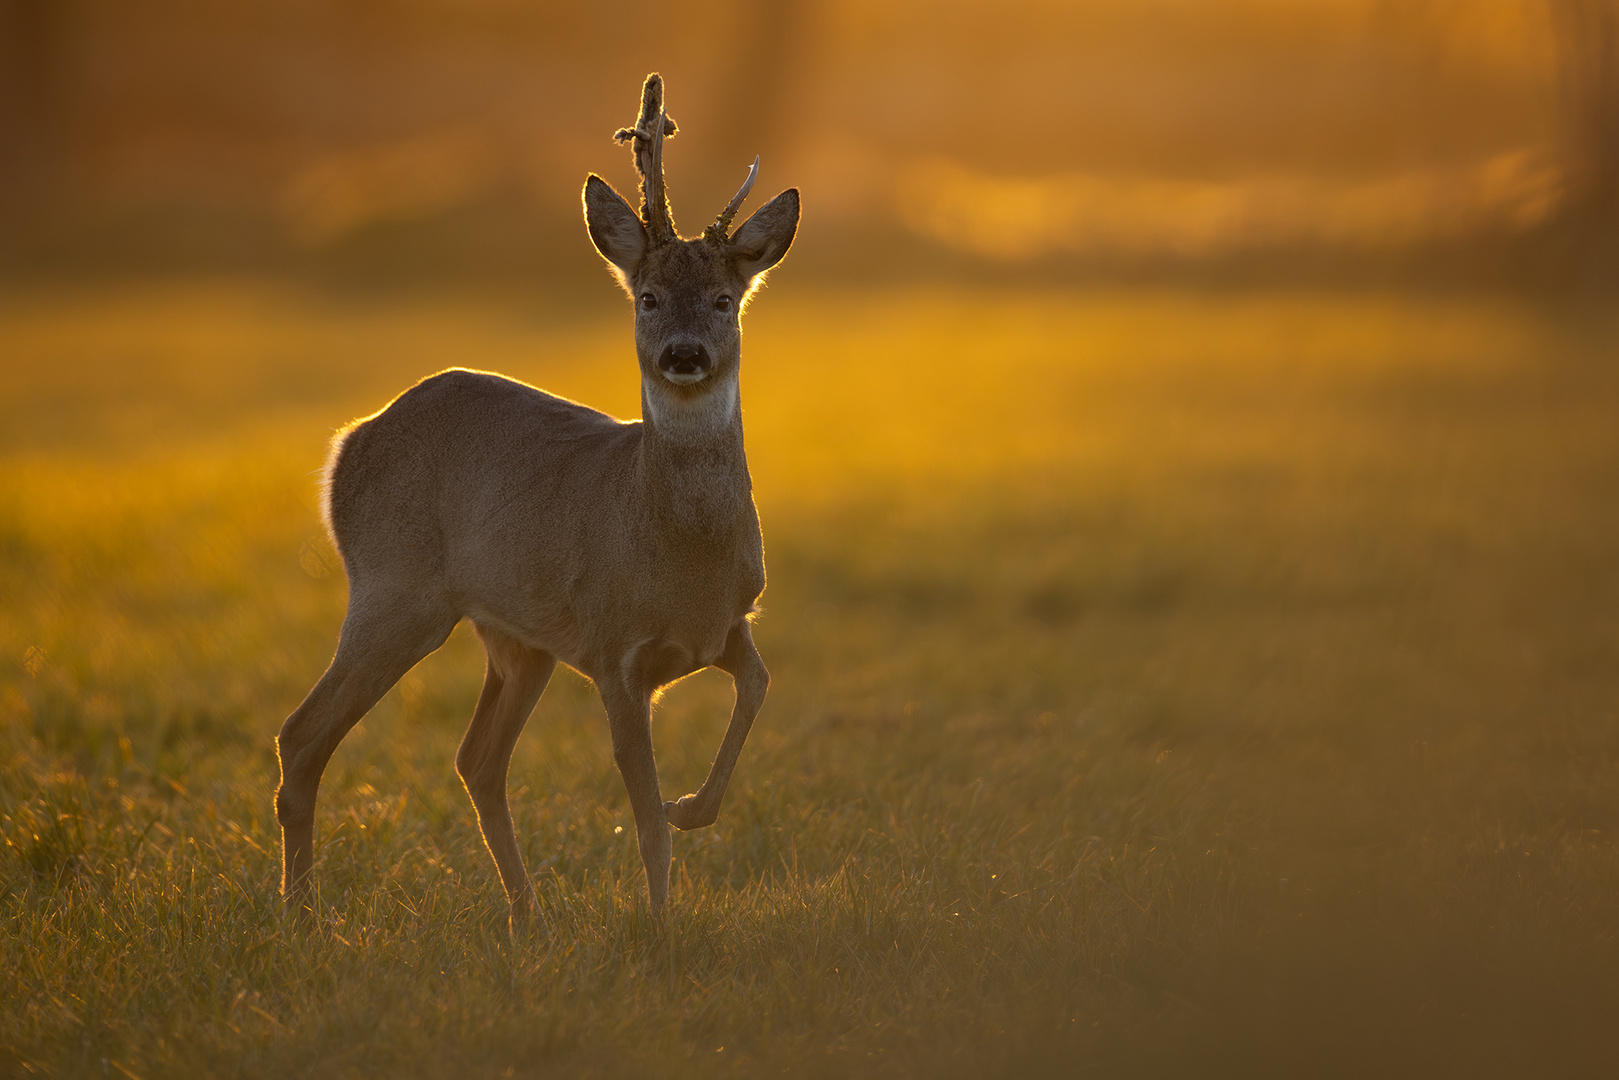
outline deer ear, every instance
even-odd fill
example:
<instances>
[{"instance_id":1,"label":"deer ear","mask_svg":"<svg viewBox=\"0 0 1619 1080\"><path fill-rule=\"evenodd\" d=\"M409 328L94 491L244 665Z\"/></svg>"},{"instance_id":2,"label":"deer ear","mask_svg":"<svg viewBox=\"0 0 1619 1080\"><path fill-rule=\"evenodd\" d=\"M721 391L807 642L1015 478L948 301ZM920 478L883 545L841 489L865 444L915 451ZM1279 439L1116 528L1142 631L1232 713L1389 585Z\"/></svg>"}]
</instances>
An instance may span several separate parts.
<instances>
[{"instance_id":1,"label":"deer ear","mask_svg":"<svg viewBox=\"0 0 1619 1080\"><path fill-rule=\"evenodd\" d=\"M785 256L795 236L800 214L799 192L795 187L783 192L759 209L736 230L731 239L736 266L745 278L751 279L773 267Z\"/></svg>"},{"instance_id":2,"label":"deer ear","mask_svg":"<svg viewBox=\"0 0 1619 1080\"><path fill-rule=\"evenodd\" d=\"M625 200L605 181L597 175L590 174L583 190L584 212L590 237L597 250L615 270L622 284L630 275L645 253L647 246L647 235L643 223Z\"/></svg>"}]
</instances>

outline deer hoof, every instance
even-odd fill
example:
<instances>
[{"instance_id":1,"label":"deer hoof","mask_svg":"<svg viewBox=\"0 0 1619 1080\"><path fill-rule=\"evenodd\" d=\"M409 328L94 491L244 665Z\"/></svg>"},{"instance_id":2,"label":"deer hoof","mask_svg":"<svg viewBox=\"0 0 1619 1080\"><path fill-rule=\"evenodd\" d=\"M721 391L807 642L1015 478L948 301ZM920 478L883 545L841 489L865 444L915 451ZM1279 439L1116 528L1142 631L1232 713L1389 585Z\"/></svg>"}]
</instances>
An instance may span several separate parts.
<instances>
[{"instance_id":1,"label":"deer hoof","mask_svg":"<svg viewBox=\"0 0 1619 1080\"><path fill-rule=\"evenodd\" d=\"M546 919L530 909L513 906L510 911L508 922L508 932L514 940L530 937L542 938L548 935L549 927Z\"/></svg>"},{"instance_id":2,"label":"deer hoof","mask_svg":"<svg viewBox=\"0 0 1619 1080\"><path fill-rule=\"evenodd\" d=\"M695 795L689 794L676 801L664 803L665 814L670 825L679 830L686 831L709 826L713 824L715 816L711 814L706 815L701 812Z\"/></svg>"}]
</instances>

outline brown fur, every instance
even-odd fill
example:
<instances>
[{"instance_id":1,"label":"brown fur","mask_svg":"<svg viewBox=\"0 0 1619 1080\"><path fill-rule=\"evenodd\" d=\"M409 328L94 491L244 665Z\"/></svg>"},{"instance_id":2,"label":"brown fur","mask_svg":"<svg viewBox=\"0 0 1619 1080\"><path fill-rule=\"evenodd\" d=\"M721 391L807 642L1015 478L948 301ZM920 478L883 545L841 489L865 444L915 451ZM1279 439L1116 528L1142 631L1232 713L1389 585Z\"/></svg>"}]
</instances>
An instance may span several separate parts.
<instances>
[{"instance_id":1,"label":"brown fur","mask_svg":"<svg viewBox=\"0 0 1619 1080\"><path fill-rule=\"evenodd\" d=\"M741 307L761 276L788 251L799 220L797 191L787 190L749 219L725 246L674 237L660 241L607 183L592 175L583 193L589 234L637 305L635 337L642 382L643 420L627 423L496 374L453 369L424 380L335 439L325 476L324 516L351 580L349 606L332 665L282 727L277 744L282 773L275 803L284 843L283 892L289 907L309 917L315 801L322 772L340 740L394 683L465 618L472 620L487 653L486 682L456 760L507 893L514 925L529 916L535 903L510 820L505 781L514 744L558 661L592 679L607 709L615 757L630 796L654 914L666 903L671 826L692 829L713 823L736 760L768 686L768 674L753 645L749 620L765 584L762 546L744 450L738 387ZM703 788L672 803L661 800L650 738L650 701L660 687L711 664L733 675L737 699L726 735ZM658 365L667 348L702 345L712 364L699 381L680 382Z\"/></svg>"}]
</instances>

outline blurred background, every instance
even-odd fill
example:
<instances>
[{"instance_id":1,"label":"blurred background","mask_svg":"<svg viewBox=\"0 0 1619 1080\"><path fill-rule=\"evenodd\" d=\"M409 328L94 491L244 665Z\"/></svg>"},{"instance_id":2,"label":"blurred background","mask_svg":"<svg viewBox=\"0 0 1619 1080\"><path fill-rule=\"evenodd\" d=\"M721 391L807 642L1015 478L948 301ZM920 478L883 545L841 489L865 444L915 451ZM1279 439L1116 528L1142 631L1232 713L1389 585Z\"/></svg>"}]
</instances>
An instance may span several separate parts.
<instances>
[{"instance_id":1,"label":"blurred background","mask_svg":"<svg viewBox=\"0 0 1619 1080\"><path fill-rule=\"evenodd\" d=\"M1619 246L1619 0L712 0L566 5L533 0L0 0L0 1075L758 1076L799 1061L798 1076L1072 1075L1087 1061L1106 1076L1609 1076L1619 1040ZM513 758L513 816L556 942L510 946L500 888L452 765L484 668L468 627L402 681L337 750L321 791L317 860L338 952L285 940L279 916L274 734L328 662L345 607L345 574L320 525L315 482L333 429L451 364L496 370L625 418L640 414L627 303L588 242L578 197L593 170L633 198L631 155L611 141L656 69L682 131L665 152L676 221L695 236L763 157L754 205L795 184L806 207L797 243L746 320L745 419L771 577L756 635L774 678L717 826L675 838L679 934L644 933L642 874L598 699L580 677L558 674ZM725 727L730 682L708 671L663 698L655 732L665 793L695 788Z\"/></svg>"},{"instance_id":2,"label":"blurred background","mask_svg":"<svg viewBox=\"0 0 1619 1080\"><path fill-rule=\"evenodd\" d=\"M631 188L629 157L608 136L633 117L640 77L661 69L682 131L668 156L675 213L688 233L710 220L760 152L763 188L804 187L810 218L795 263L827 277L1184 273L1295 278L1302 274L1519 284L1609 279L1613 181L1619 172L1619 8L1606 0L1022 0L988 7L963 0L804 0L578 5L520 0L164 0L0 0L0 269L15 277L216 271L353 276L366 282L577 278L594 258L579 227L578 192L589 170Z\"/></svg>"}]
</instances>

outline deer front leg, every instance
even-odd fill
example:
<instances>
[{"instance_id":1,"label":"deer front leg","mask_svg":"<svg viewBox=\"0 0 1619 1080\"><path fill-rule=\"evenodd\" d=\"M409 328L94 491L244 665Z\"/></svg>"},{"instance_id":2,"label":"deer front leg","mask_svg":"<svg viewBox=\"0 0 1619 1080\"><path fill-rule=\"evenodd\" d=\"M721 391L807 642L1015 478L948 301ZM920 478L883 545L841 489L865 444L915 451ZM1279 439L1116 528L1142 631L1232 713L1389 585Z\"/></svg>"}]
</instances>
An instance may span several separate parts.
<instances>
[{"instance_id":1,"label":"deer front leg","mask_svg":"<svg viewBox=\"0 0 1619 1080\"><path fill-rule=\"evenodd\" d=\"M669 827L659 789L650 731L650 694L642 688L637 674L623 672L616 678L599 682L598 687L609 719L614 756L629 796L636 823L638 844L647 877L650 910L654 918L660 917L667 897L672 852Z\"/></svg>"},{"instance_id":2,"label":"deer front leg","mask_svg":"<svg viewBox=\"0 0 1619 1080\"><path fill-rule=\"evenodd\" d=\"M663 805L669 824L684 831L708 826L714 823L733 771L753 722L761 707L769 684L769 674L753 643L749 622L742 620L730 631L722 658L714 665L732 675L736 692L734 708L727 730L707 778L699 791Z\"/></svg>"}]
</instances>

